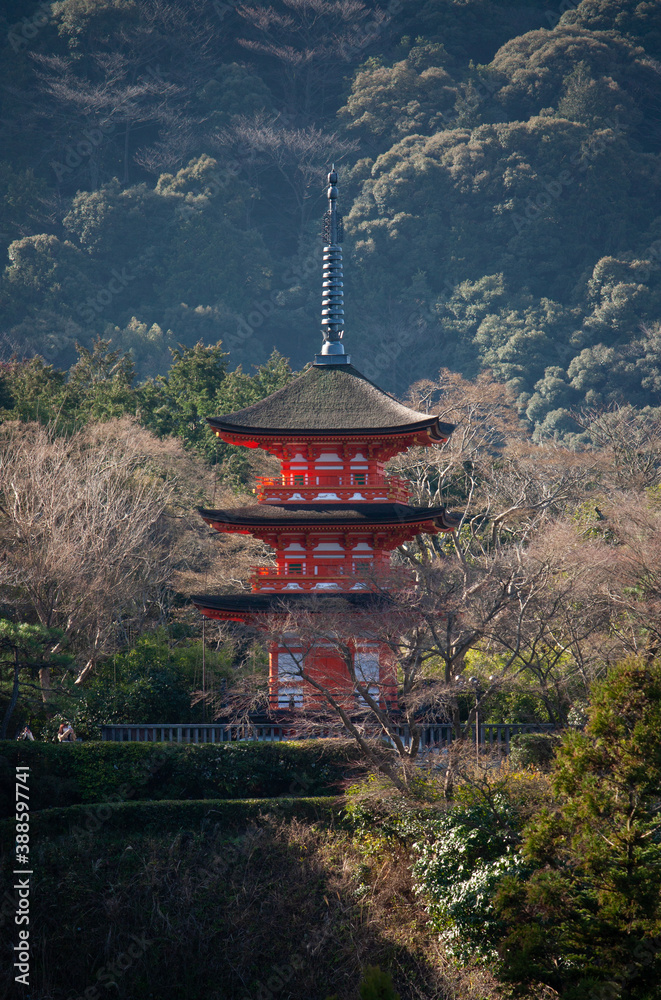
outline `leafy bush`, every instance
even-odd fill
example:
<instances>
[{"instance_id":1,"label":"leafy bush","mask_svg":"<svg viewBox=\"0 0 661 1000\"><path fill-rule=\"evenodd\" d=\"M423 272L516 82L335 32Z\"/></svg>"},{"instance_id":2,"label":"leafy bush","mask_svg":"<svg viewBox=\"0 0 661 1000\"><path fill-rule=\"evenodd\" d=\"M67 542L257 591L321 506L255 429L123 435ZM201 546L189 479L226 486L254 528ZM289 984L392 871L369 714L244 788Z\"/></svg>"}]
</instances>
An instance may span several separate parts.
<instances>
[{"instance_id":1,"label":"leafy bush","mask_svg":"<svg viewBox=\"0 0 661 1000\"><path fill-rule=\"evenodd\" d=\"M505 795L497 794L489 804L476 802L465 807L459 807L426 825L423 839L412 846L417 857L413 867L414 887L425 900L434 925L451 955L461 959L477 956L490 957L502 932L502 925L493 904L496 889L504 876L521 879L529 870L517 852L521 823L521 818Z\"/></svg>"},{"instance_id":2,"label":"leafy bush","mask_svg":"<svg viewBox=\"0 0 661 1000\"><path fill-rule=\"evenodd\" d=\"M567 1000L620 997L630 1000L652 1000L661 996L659 938L661 927L661 826L659 822L659 788L661 784L661 663L630 660L613 669L605 681L594 686L585 732L568 732L555 758L551 780L556 797L555 809L543 809L527 823L521 851L531 869L525 881L504 880L496 897L496 910L505 932L500 949L503 975L510 981L527 987L543 982Z\"/></svg>"},{"instance_id":3,"label":"leafy bush","mask_svg":"<svg viewBox=\"0 0 661 1000\"><path fill-rule=\"evenodd\" d=\"M42 739L55 741L59 725L65 718L71 720L77 736L85 740L99 740L103 724L193 723L202 721L202 705L191 706L191 695L201 684L201 644L195 640L185 640L174 646L170 645L164 628L139 637L132 649L115 655L97 666L95 674L87 680L83 691L73 685L62 703L62 711L39 727L38 734ZM207 678L212 678L215 684L231 676L235 648L230 643L218 651L206 650Z\"/></svg>"},{"instance_id":4,"label":"leafy bush","mask_svg":"<svg viewBox=\"0 0 661 1000\"><path fill-rule=\"evenodd\" d=\"M510 764L516 768L534 767L545 771L550 768L556 751L561 744L563 738L557 733L521 733L513 735L511 739Z\"/></svg>"}]
</instances>

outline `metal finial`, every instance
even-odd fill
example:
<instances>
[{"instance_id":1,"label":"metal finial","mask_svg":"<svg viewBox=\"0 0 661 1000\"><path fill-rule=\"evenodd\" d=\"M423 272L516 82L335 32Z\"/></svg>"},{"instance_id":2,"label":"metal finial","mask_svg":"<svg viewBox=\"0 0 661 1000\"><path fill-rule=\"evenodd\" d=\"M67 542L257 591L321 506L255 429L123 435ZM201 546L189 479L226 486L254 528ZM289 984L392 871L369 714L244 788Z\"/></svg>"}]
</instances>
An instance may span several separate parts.
<instances>
[{"instance_id":1,"label":"metal finial","mask_svg":"<svg viewBox=\"0 0 661 1000\"><path fill-rule=\"evenodd\" d=\"M345 353L342 341L344 330L343 269L341 242L343 238L342 216L336 211L338 174L333 163L327 178L328 182L328 210L324 217L323 237L324 243L323 256L322 309L322 330L324 341L321 354L316 356L315 364L329 364L350 363L350 358Z\"/></svg>"}]
</instances>

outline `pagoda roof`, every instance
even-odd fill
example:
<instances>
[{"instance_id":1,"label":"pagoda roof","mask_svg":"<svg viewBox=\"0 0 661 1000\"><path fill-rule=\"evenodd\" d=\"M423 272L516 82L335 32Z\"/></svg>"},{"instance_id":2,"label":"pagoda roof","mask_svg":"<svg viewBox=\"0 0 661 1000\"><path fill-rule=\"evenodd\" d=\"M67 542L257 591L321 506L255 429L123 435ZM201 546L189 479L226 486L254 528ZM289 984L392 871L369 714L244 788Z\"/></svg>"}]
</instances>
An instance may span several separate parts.
<instances>
[{"instance_id":1,"label":"pagoda roof","mask_svg":"<svg viewBox=\"0 0 661 1000\"><path fill-rule=\"evenodd\" d=\"M445 530L453 530L457 525L457 520L442 507L415 507L399 503L375 503L364 502L350 508L337 503L329 503L294 505L257 504L238 508L212 510L197 508L205 521L243 527L265 528L278 527L315 526L332 527L397 525L436 522L437 526Z\"/></svg>"},{"instance_id":2,"label":"pagoda roof","mask_svg":"<svg viewBox=\"0 0 661 1000\"><path fill-rule=\"evenodd\" d=\"M369 610L390 605L392 601L387 594L367 592L353 593L291 593L283 592L231 594L223 595L192 595L191 600L196 607L232 614L249 613L261 614L288 611L305 611L329 613L347 610Z\"/></svg>"},{"instance_id":3,"label":"pagoda roof","mask_svg":"<svg viewBox=\"0 0 661 1000\"><path fill-rule=\"evenodd\" d=\"M451 433L455 425L443 423L437 415L426 415L406 406L370 381L351 364L333 365L313 365L284 387L252 405L225 416L208 418L209 425L219 431L270 436L300 434L320 436L366 432L384 434L406 433L427 430L431 440L444 441Z\"/></svg>"}]
</instances>

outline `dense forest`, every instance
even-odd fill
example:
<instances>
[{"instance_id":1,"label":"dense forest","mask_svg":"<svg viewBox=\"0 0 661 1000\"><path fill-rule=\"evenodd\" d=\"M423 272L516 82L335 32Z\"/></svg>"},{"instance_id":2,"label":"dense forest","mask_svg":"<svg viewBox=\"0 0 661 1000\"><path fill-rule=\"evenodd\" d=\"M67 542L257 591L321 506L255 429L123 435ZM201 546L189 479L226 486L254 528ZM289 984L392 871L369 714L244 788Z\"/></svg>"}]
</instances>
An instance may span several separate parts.
<instances>
[{"instance_id":1,"label":"dense forest","mask_svg":"<svg viewBox=\"0 0 661 1000\"><path fill-rule=\"evenodd\" d=\"M347 340L356 364L387 389L403 394L412 382L448 367L472 378L485 367L515 392L519 411L539 435L582 435L575 413L583 407L628 402L639 407L660 405L661 224L654 208L659 196L661 11L657 3L626 0L543 1L395 0L379 5L368 0L278 0L273 5L193 0L66 0L5 5L0 33L3 44L0 234L8 255L2 279L2 350L5 360L38 356L64 372L101 336L132 356L139 379L165 374L176 346L223 342L232 367L265 363L275 347L298 368L310 360L319 342L320 229L325 172L331 159L338 162L346 233Z\"/></svg>"}]
</instances>

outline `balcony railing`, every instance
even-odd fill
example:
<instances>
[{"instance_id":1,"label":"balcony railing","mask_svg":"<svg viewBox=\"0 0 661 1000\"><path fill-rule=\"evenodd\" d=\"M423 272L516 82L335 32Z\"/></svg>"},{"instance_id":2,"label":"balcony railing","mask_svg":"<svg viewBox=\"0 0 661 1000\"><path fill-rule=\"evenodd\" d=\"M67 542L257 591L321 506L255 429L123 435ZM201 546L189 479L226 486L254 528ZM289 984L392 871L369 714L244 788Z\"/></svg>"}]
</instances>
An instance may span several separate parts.
<instances>
[{"instance_id":1,"label":"balcony railing","mask_svg":"<svg viewBox=\"0 0 661 1000\"><path fill-rule=\"evenodd\" d=\"M303 562L300 569L293 570L289 564L283 573L274 566L255 566L251 582L254 590L269 587L277 589L293 589L292 584L298 584L302 590L310 590L317 584L337 581L342 590L350 590L358 584L367 589L377 589L384 584L384 569L378 573L378 580L373 579L373 566L357 567L351 571L343 565L331 566L316 566L314 573L307 572L307 565ZM407 567L391 567L386 571L388 585L400 587L415 583L415 574Z\"/></svg>"},{"instance_id":2,"label":"balcony railing","mask_svg":"<svg viewBox=\"0 0 661 1000\"><path fill-rule=\"evenodd\" d=\"M258 477L256 481L256 492L260 501L270 501L291 502L293 493L297 496L294 502L302 500L308 503L320 498L319 493L332 493L341 501L353 500L370 502L377 498L384 498L391 501L406 503L410 495L409 483L403 478L392 476L379 476L367 473L348 473L340 475L288 474L276 478Z\"/></svg>"}]
</instances>

